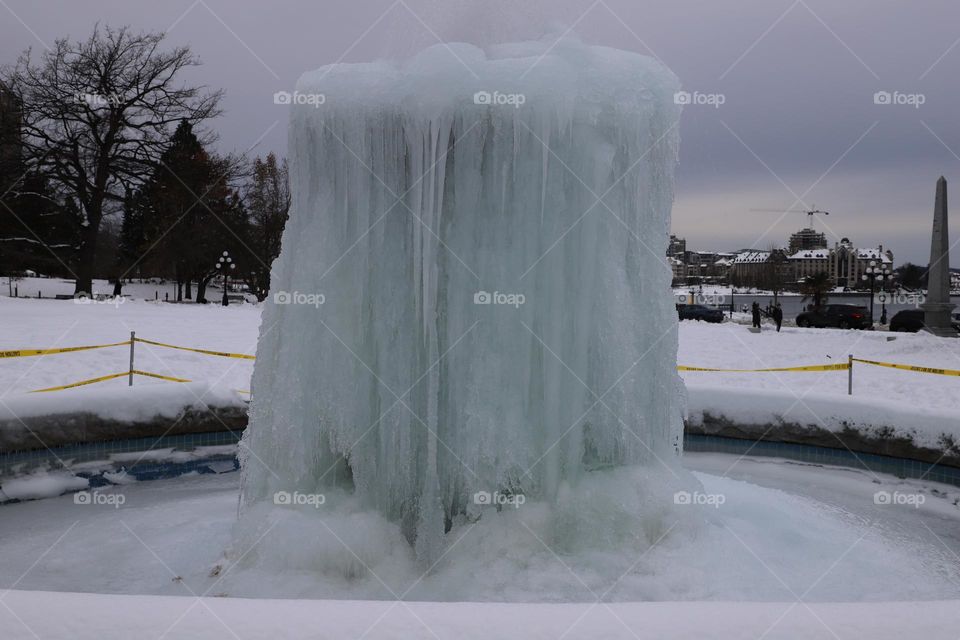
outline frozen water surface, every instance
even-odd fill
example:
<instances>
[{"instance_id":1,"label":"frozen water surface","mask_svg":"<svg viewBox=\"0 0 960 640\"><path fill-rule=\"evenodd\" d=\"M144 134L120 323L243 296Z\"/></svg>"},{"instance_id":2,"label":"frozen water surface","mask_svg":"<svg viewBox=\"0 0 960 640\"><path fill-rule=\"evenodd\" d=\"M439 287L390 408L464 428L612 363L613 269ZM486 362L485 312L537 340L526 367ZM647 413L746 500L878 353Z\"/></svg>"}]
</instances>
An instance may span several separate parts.
<instances>
[{"instance_id":1,"label":"frozen water surface","mask_svg":"<svg viewBox=\"0 0 960 640\"><path fill-rule=\"evenodd\" d=\"M224 565L222 551L235 533L239 473L130 484L105 491L122 491L126 499L121 507L74 504L71 496L7 505L0 523L0 571L17 589L139 594L271 597L396 599L392 592L411 600L593 601L685 600L794 602L802 594L806 602L904 601L960 598L960 513L957 489L850 470L821 468L768 459L746 459L730 469L737 457L724 454L685 454L684 465L695 472L705 492L725 495L722 506L689 507L690 516L703 523L693 535L682 521L653 548L638 543L629 557L599 545L591 552L557 546L556 556L540 542L546 508L532 503L484 516L476 527L460 526L450 532L459 542L435 571L424 579L410 548L391 524L367 512L329 513L308 507L289 510L259 541L251 540L240 553L284 555L292 567L280 574L273 569L282 560L273 557L263 568ZM377 555L365 558L372 570L336 579L315 569L321 558L338 562L343 543ZM920 507L875 505L875 491L919 492L927 497Z\"/></svg>"}]
</instances>

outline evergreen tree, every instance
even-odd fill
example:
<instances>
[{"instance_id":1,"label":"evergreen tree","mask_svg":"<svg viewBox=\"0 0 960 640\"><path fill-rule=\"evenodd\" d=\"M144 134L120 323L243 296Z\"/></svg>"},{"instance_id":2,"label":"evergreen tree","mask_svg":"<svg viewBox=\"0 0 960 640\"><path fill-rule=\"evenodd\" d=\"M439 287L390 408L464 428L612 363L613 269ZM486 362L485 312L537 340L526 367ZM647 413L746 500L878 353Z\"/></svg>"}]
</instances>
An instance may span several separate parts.
<instances>
[{"instance_id":1,"label":"evergreen tree","mask_svg":"<svg viewBox=\"0 0 960 640\"><path fill-rule=\"evenodd\" d=\"M247 195L249 209L247 228L247 249L251 259L249 264L243 270L244 277L250 290L260 300L265 299L269 291L271 265L280 253L282 233L288 217L291 201L288 166L286 160L279 162L274 154L270 153L264 161L258 158L254 161L251 181Z\"/></svg>"}]
</instances>

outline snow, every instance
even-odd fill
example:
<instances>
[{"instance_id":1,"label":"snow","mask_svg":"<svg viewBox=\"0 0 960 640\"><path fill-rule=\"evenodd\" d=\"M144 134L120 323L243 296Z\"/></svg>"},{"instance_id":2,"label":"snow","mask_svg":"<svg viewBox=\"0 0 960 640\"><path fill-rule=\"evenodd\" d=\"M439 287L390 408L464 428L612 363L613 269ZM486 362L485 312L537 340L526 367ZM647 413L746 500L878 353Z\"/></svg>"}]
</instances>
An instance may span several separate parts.
<instances>
[{"instance_id":1,"label":"snow","mask_svg":"<svg viewBox=\"0 0 960 640\"><path fill-rule=\"evenodd\" d=\"M12 478L4 479L0 488L0 503L10 500L29 500L55 497L67 492L88 488L88 481L67 472L38 472Z\"/></svg>"},{"instance_id":2,"label":"snow","mask_svg":"<svg viewBox=\"0 0 960 640\"><path fill-rule=\"evenodd\" d=\"M134 387L128 387L124 377L122 387L102 383L105 387L92 394L89 389L80 388L68 389L54 393L13 395L4 398L0 408L0 423L9 421L14 429L17 419L58 414L92 414L104 419L134 424L151 421L160 418L174 418L187 408L202 410L208 407L239 407L245 405L242 394L222 386L213 387L205 382L144 384L137 379Z\"/></svg>"},{"instance_id":3,"label":"snow","mask_svg":"<svg viewBox=\"0 0 960 640\"><path fill-rule=\"evenodd\" d=\"M476 603L439 604L431 603L228 599L221 598L118 596L15 591L7 593L0 608L0 620L7 640L63 639L76 640L153 637L160 633L170 640L233 638L273 640L313 638L368 638L372 640L450 639L483 640L490 638L533 640L563 638L576 639L662 638L666 640L696 640L707 637L729 640L803 638L811 640L843 638L869 638L873 640L901 640L906 637L934 640L956 639L959 601L860 604L808 603L660 603L551 605Z\"/></svg>"},{"instance_id":4,"label":"snow","mask_svg":"<svg viewBox=\"0 0 960 640\"><path fill-rule=\"evenodd\" d=\"M301 77L298 94L326 96L322 107L293 105L290 136L293 205L271 284L273 299L265 307L244 450L244 519L254 533L273 520L277 491L328 492L348 483L355 492L343 509L370 510L363 524L383 533L366 547L378 558L385 537L407 538L425 569L455 540L456 523L492 509L473 500L481 490L554 503L584 498L577 483L590 469L628 465L656 466L672 464L682 428L673 303L668 296L650 296L670 285L664 262L678 137L677 81L660 63L638 54L582 45L573 39L500 45L484 50L464 43L431 47L408 61L329 66ZM656 536L660 507L640 500L646 490L624 490L605 514L614 539L629 521L634 536ZM283 565L311 563L351 571L356 561L335 544L330 552L294 535L274 559ZM642 473L629 476L636 483L660 486L665 480ZM570 503L570 527L585 524ZM320 524L306 521L299 525L322 536ZM616 522L611 514L635 506ZM556 536L566 524L557 512ZM494 548L475 550L489 558Z\"/></svg>"},{"instance_id":5,"label":"snow","mask_svg":"<svg viewBox=\"0 0 960 640\"><path fill-rule=\"evenodd\" d=\"M960 437L960 414L955 410L933 410L923 407L906 408L896 400L859 398L842 395L808 392L801 395L791 391L760 389L743 389L717 385L688 385L688 404L689 423L696 425L702 424L704 412L716 417L722 416L739 425L778 425L784 423L811 425L839 433L851 428L876 438L906 437L917 446L939 450L945 446L945 434L956 442Z\"/></svg>"},{"instance_id":6,"label":"snow","mask_svg":"<svg viewBox=\"0 0 960 640\"><path fill-rule=\"evenodd\" d=\"M37 277L32 276L13 280L12 284L7 277L0 278L0 296L10 296L13 287L20 298L35 298L39 295L45 298L53 298L58 295L74 295L75 281L71 279ZM176 284L171 281L148 280L141 282L136 280L123 283L122 294L125 299L115 304L125 304L133 300L139 301L156 299L162 301L168 296L170 300L175 300ZM114 284L105 280L97 279L92 282L92 297L113 297ZM217 303L222 295L221 280L216 279L207 285L207 299Z\"/></svg>"},{"instance_id":7,"label":"snow","mask_svg":"<svg viewBox=\"0 0 960 640\"><path fill-rule=\"evenodd\" d=\"M117 307L106 305L75 305L69 301L0 299L0 313L6 330L0 334L0 350L107 343L126 340L132 327L143 337L174 344L234 352L254 353L261 309L253 305L161 305L131 301ZM759 335L734 322L715 325L683 321L679 327L679 361L683 365L722 368L762 368L844 362L850 352L859 358L960 370L960 342L929 335L786 327L778 334L767 325ZM111 405L121 398L132 398L126 409L138 412L125 378L60 392L28 395L24 392L128 369L128 346L40 357L0 359L0 412L26 416L46 413L48 406L112 413ZM960 398L955 377L908 372L857 364L854 373L854 400L858 406L874 402L909 413L960 415ZM211 386L192 389L203 397L233 399L232 390L250 390L251 361L221 358L137 344L137 367L158 373L193 379ZM686 385L731 389L781 392L793 398L826 395L842 402L846 396L846 371L814 373L731 373L681 372ZM161 409L163 394L183 394L187 403L197 399L177 384L137 377L133 390Z\"/></svg>"},{"instance_id":8,"label":"snow","mask_svg":"<svg viewBox=\"0 0 960 640\"><path fill-rule=\"evenodd\" d=\"M925 334L910 334L851 330L784 328L778 334L768 324L760 334L750 333L746 327L733 323L714 325L692 322L681 322L678 362L688 366L715 368L770 368L846 362L849 353L858 358L887 362L952 369L960 369L960 340L952 340ZM858 420L887 408L919 416L918 420L924 421L936 414L950 416L940 427L960 436L957 419L960 414L960 394L957 377L903 371L855 363L854 374L853 403L844 412L861 411ZM688 388L704 386L743 391L752 390L781 392L785 402L782 411L795 403L802 405L812 393L818 398L832 398L837 403L845 402L848 371L821 372L734 373L680 372ZM762 406L771 408L768 396ZM717 397L717 389L709 392Z\"/></svg>"},{"instance_id":9,"label":"snow","mask_svg":"<svg viewBox=\"0 0 960 640\"><path fill-rule=\"evenodd\" d=\"M182 463L222 456L227 459L211 461L204 466L216 473L227 473L235 470L236 445L197 446L189 450L179 450L172 448L155 448L148 451L136 451L108 454L102 459L76 462L65 454L56 463L63 462L67 469L34 468L27 472L0 478L0 504L13 500L32 500L55 497L87 488L90 484L89 477L97 475L112 485L126 485L137 482L135 475L127 472L126 465L142 463ZM46 466L55 466L52 461Z\"/></svg>"},{"instance_id":10,"label":"snow","mask_svg":"<svg viewBox=\"0 0 960 640\"><path fill-rule=\"evenodd\" d=\"M115 343L129 339L132 330L140 337L171 344L239 353L254 353L261 308L247 304L224 307L219 305L169 304L129 300L119 305L104 303L78 304L71 300L43 300L0 297L0 309L4 330L0 335L0 350L63 347ZM54 355L0 359L0 407L11 402L13 398L32 390L56 386L129 370L129 346L102 349ZM185 378L228 389L248 390L253 361L208 356L137 343L135 353L136 368L164 375ZM89 398L88 409L99 408L97 397L111 389L119 393L128 388L125 377L71 390L32 395L26 402L56 403L58 397L68 393L77 398ZM133 388L171 388L174 383L137 376Z\"/></svg>"}]
</instances>

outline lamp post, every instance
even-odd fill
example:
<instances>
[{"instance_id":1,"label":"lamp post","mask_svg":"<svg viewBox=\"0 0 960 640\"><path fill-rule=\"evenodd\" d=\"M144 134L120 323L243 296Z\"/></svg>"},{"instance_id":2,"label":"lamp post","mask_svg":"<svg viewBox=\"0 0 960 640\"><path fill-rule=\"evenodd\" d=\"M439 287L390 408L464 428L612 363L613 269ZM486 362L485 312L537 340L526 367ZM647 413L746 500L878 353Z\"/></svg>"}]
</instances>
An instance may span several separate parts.
<instances>
[{"instance_id":1,"label":"lamp post","mask_svg":"<svg viewBox=\"0 0 960 640\"><path fill-rule=\"evenodd\" d=\"M223 274L223 287L222 306L229 306L228 295L228 273L237 267L229 255L228 251L224 250L215 267Z\"/></svg>"},{"instance_id":2,"label":"lamp post","mask_svg":"<svg viewBox=\"0 0 960 640\"><path fill-rule=\"evenodd\" d=\"M883 282L891 277L891 271L881 264L879 266L876 261L870 261L869 265L864 271L861 277L862 281L870 281L870 301L871 321L872 321L874 310L874 304L875 284L878 279L883 287ZM881 324L886 324L886 317L885 302L884 300L881 320Z\"/></svg>"}]
</instances>

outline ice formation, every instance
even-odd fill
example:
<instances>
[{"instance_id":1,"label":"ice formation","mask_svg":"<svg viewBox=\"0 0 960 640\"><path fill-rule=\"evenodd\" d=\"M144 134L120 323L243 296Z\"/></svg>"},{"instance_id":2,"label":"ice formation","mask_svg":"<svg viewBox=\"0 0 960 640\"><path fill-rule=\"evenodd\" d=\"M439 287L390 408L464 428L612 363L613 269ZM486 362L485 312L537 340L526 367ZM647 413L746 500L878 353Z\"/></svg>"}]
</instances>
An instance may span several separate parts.
<instances>
[{"instance_id":1,"label":"ice formation","mask_svg":"<svg viewBox=\"0 0 960 640\"><path fill-rule=\"evenodd\" d=\"M676 319L665 261L678 139L677 81L661 64L641 55L564 40L492 46L437 45L404 62L332 65L303 75L293 96L290 140L293 206L273 272L271 298L264 310L254 375L250 425L243 439L243 518L263 518L278 492L348 496L357 509L402 531L418 562L430 566L450 543L448 531L527 501L559 506L550 526L567 529L551 538L559 545L579 534L601 542L607 521L597 511L627 509L638 521L609 522L639 537L646 503L669 500L682 431L682 393L676 367ZM636 499L620 501L602 481L591 499L590 477L620 478ZM571 496L595 503L572 517ZM647 521L652 538L663 531ZM624 476L623 466L643 472Z\"/></svg>"}]
</instances>

